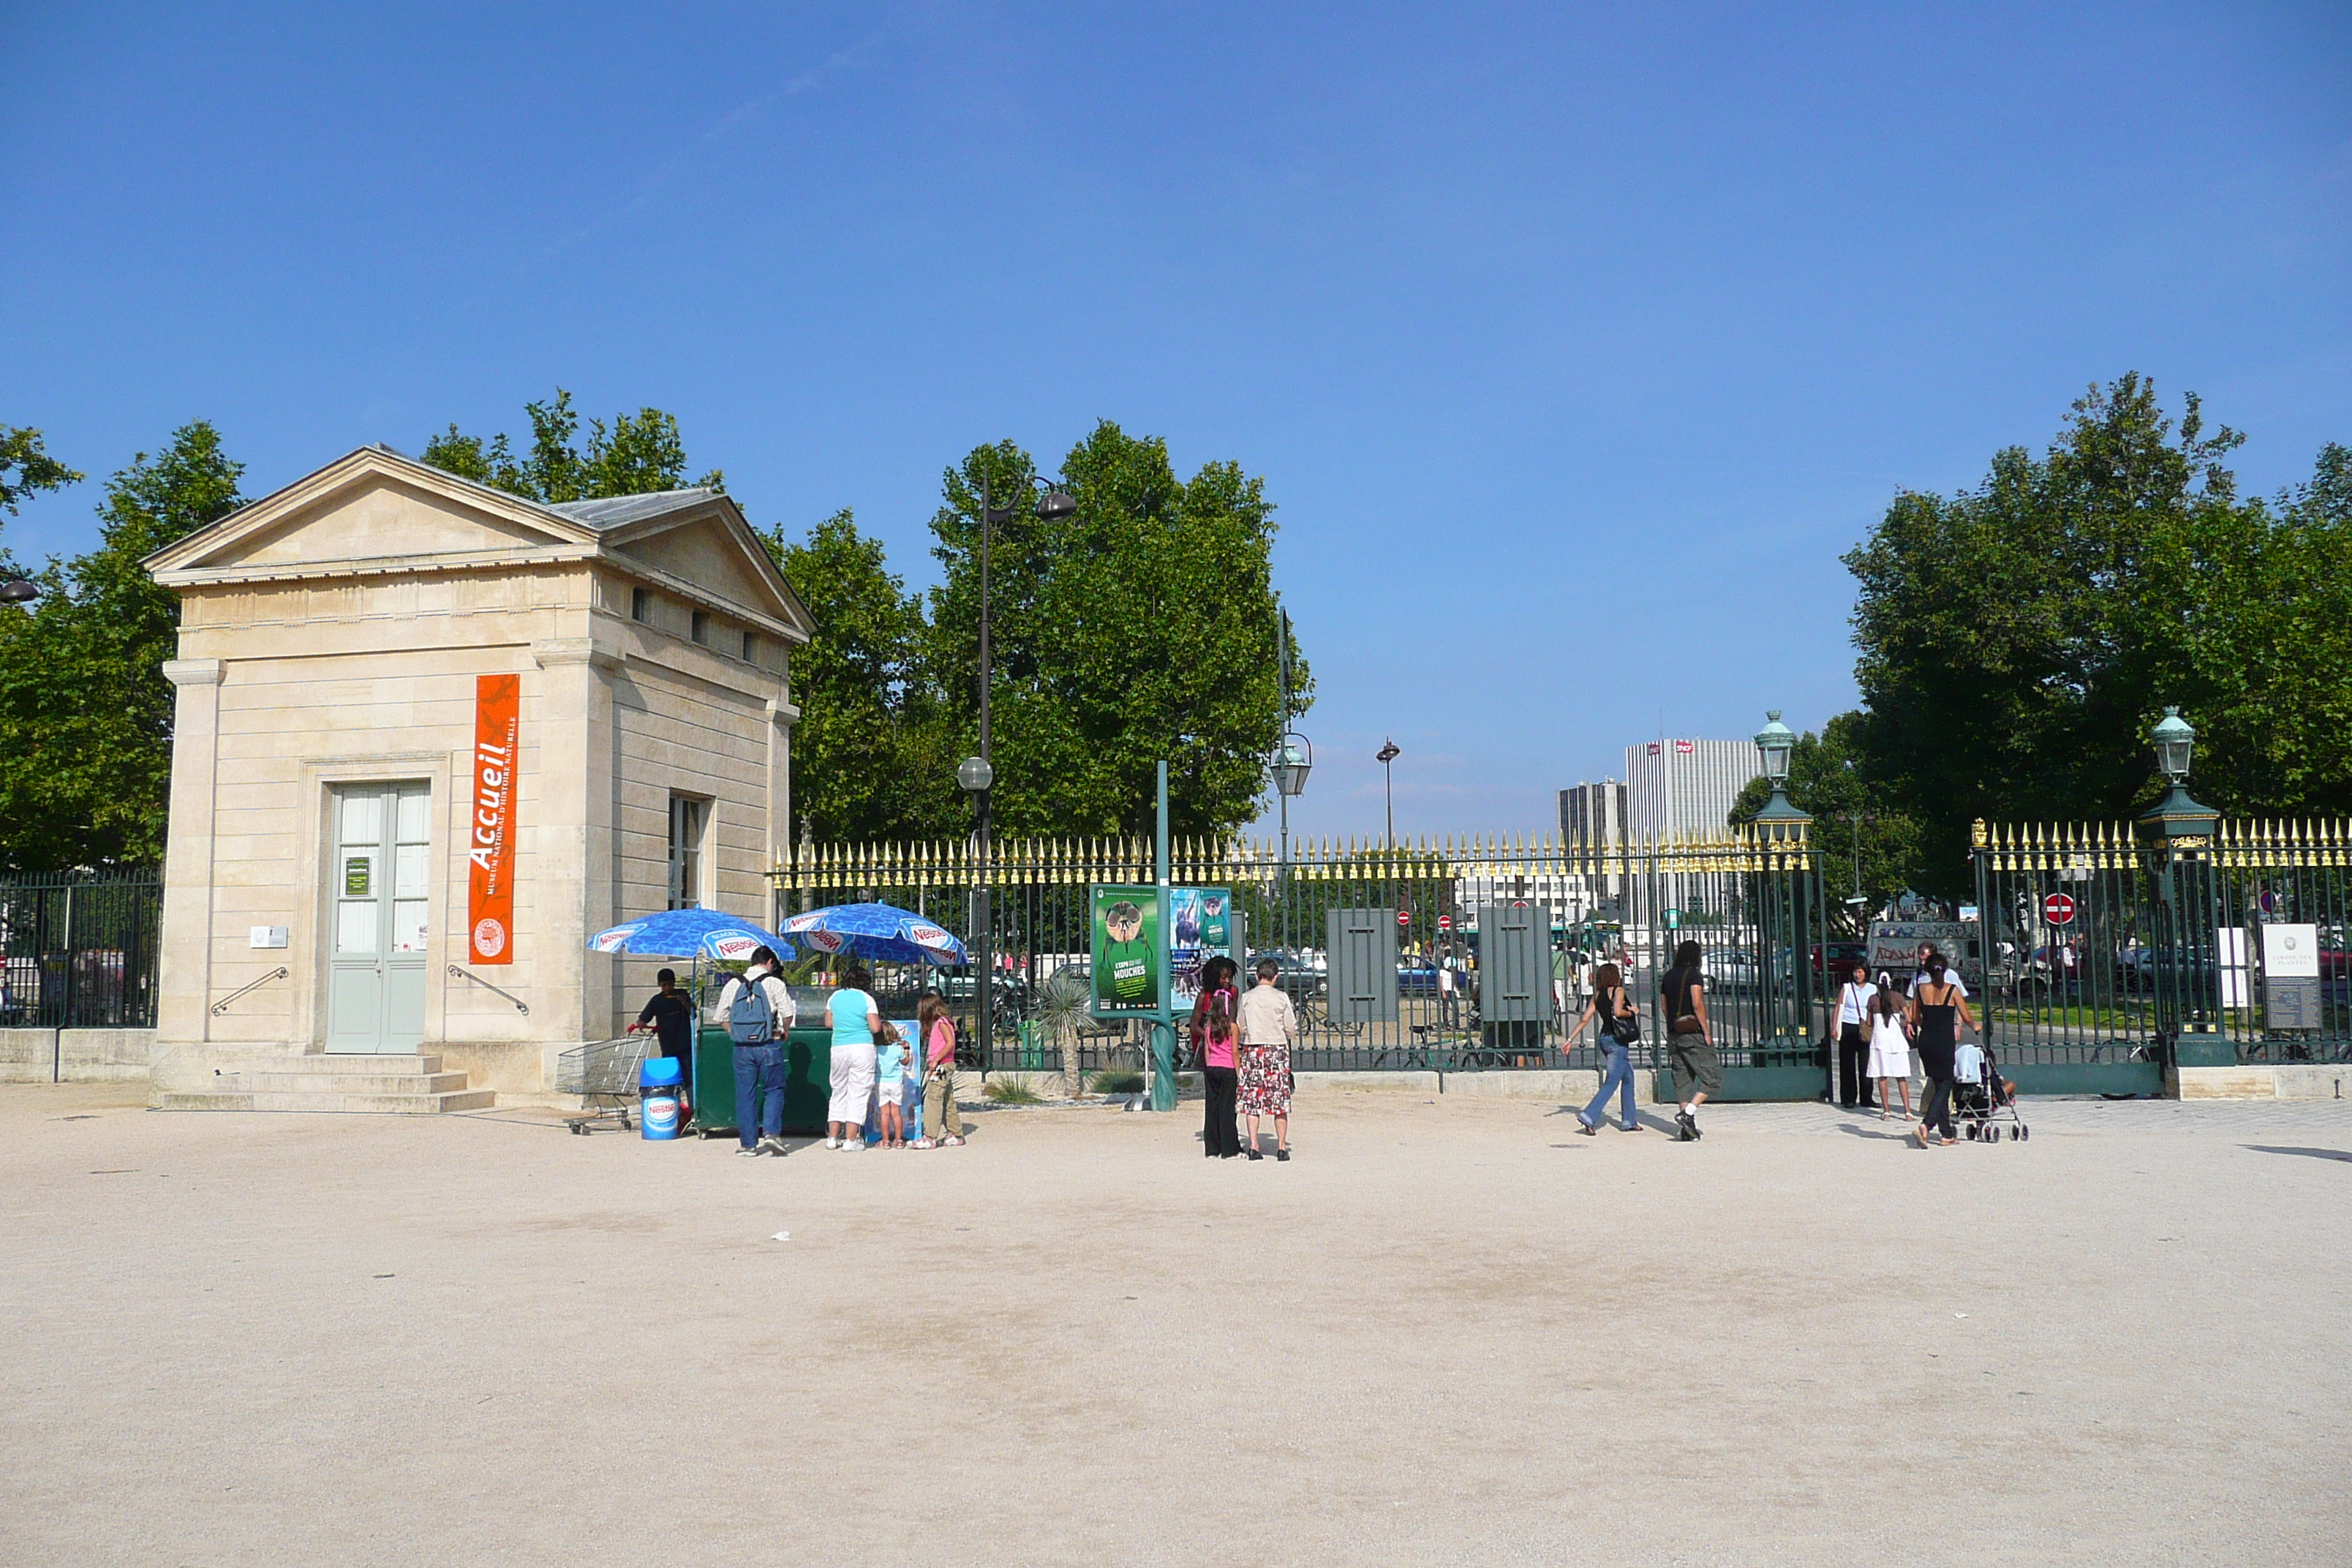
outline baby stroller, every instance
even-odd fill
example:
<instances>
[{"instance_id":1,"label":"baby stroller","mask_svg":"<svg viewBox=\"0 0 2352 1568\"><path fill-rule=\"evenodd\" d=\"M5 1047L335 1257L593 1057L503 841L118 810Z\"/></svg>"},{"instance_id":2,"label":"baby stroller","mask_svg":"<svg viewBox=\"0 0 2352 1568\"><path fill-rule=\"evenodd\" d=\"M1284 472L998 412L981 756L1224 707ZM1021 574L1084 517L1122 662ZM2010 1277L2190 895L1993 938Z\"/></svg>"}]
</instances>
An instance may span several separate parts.
<instances>
[{"instance_id":1,"label":"baby stroller","mask_svg":"<svg viewBox=\"0 0 2352 1568\"><path fill-rule=\"evenodd\" d=\"M1989 1143L2000 1142L2005 1128L2011 1141L2024 1141L2031 1133L2019 1112L2014 1083L2000 1077L1995 1058L1976 1042L1965 1042L1956 1050L1953 1111L1967 1138Z\"/></svg>"}]
</instances>

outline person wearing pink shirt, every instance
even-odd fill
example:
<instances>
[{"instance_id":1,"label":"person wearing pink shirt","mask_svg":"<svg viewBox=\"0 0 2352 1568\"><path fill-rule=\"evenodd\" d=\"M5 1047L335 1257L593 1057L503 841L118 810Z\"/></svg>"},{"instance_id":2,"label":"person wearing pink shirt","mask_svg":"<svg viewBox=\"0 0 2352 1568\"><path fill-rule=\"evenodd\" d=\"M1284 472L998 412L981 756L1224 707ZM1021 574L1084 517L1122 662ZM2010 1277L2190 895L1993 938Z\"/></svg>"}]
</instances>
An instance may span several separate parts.
<instances>
[{"instance_id":1,"label":"person wearing pink shirt","mask_svg":"<svg viewBox=\"0 0 2352 1568\"><path fill-rule=\"evenodd\" d=\"M936 992L924 994L919 1007L919 1029L925 1049L923 1127L924 1136L909 1146L919 1150L964 1145L962 1123L955 1098L956 1027L942 1000Z\"/></svg>"},{"instance_id":2,"label":"person wearing pink shirt","mask_svg":"<svg viewBox=\"0 0 2352 1568\"><path fill-rule=\"evenodd\" d=\"M1237 998L1233 981L1238 968L1231 959L1221 955L1210 959L1202 970L1201 987L1192 1017L1192 1037L1206 1090L1202 1152L1209 1158L1236 1158L1241 1152L1236 1116L1238 1088L1237 1056Z\"/></svg>"}]
</instances>

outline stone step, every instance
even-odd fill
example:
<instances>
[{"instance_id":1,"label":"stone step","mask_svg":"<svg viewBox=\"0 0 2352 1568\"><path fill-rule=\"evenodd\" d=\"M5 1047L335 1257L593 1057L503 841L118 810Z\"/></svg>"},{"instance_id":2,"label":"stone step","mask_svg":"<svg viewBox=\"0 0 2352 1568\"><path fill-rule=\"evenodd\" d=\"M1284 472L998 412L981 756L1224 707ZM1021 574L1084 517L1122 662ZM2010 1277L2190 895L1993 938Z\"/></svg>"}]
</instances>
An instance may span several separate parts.
<instances>
[{"instance_id":1,"label":"stone step","mask_svg":"<svg viewBox=\"0 0 2352 1568\"><path fill-rule=\"evenodd\" d=\"M272 1068L224 1075L220 1087L223 1091L249 1093L438 1094L464 1090L468 1087L467 1074L459 1071L375 1074L316 1072L306 1069Z\"/></svg>"},{"instance_id":2,"label":"stone step","mask_svg":"<svg viewBox=\"0 0 2352 1568\"><path fill-rule=\"evenodd\" d=\"M330 1091L284 1092L225 1089L203 1092L159 1094L152 1102L158 1110L407 1114L432 1114L492 1109L497 1102L496 1090L470 1089L427 1093L347 1093Z\"/></svg>"},{"instance_id":3,"label":"stone step","mask_svg":"<svg viewBox=\"0 0 2352 1568\"><path fill-rule=\"evenodd\" d=\"M309 1053L274 1059L265 1058L246 1067L245 1071L271 1073L289 1071L378 1076L391 1074L428 1076L441 1070L440 1057L408 1054L341 1054Z\"/></svg>"}]
</instances>

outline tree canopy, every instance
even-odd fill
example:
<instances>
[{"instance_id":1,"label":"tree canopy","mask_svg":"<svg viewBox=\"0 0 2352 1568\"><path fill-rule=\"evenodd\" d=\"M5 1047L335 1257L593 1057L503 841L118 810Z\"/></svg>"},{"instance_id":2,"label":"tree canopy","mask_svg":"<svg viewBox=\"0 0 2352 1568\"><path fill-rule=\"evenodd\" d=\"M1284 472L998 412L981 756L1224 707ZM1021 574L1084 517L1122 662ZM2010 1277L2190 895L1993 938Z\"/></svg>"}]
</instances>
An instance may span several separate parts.
<instances>
[{"instance_id":1,"label":"tree canopy","mask_svg":"<svg viewBox=\"0 0 2352 1568\"><path fill-rule=\"evenodd\" d=\"M1844 559L1862 586L1854 624L1864 708L1850 729L1856 770L1891 809L1919 825L1912 885L1950 898L1966 892L1968 829L1972 818L2086 818L2127 816L2156 793L2147 732L2166 704L2179 704L2200 734L2193 792L2224 812L2286 815L2352 812L2352 454L2333 443L2322 450L2312 480L2271 500L2243 498L2224 459L2243 439L2227 426L2210 427L2193 394L2177 422L2162 410L2153 382L2129 374L2078 400L2056 438L2039 458L2018 447L1997 453L1982 486L1951 495L1899 493L1868 540Z\"/></svg>"},{"instance_id":2,"label":"tree canopy","mask_svg":"<svg viewBox=\"0 0 2352 1568\"><path fill-rule=\"evenodd\" d=\"M59 489L80 481L85 476L49 457L45 449L43 434L39 429L0 425L0 513L16 514L24 497L37 491Z\"/></svg>"},{"instance_id":3,"label":"tree canopy","mask_svg":"<svg viewBox=\"0 0 2352 1568\"><path fill-rule=\"evenodd\" d=\"M1786 788L1790 802L1815 818L1807 834L1821 868L1832 926L1859 934L1870 912L1885 908L1913 884L1919 857L1920 826L1891 797L1890 792L1867 773L1857 744L1864 716L1851 712L1835 716L1818 732L1802 733L1792 750ZM1758 777L1743 789L1731 814L1733 823L1751 823L1770 796L1769 782Z\"/></svg>"},{"instance_id":4,"label":"tree canopy","mask_svg":"<svg viewBox=\"0 0 2352 1568\"><path fill-rule=\"evenodd\" d=\"M1156 762L1170 761L1171 825L1179 833L1223 833L1256 817L1269 756L1291 716L1281 713L1276 668L1277 611L1271 585L1272 510L1260 481L1230 462L1209 462L1188 482L1176 477L1163 439L1131 437L1106 419L1065 457L1060 478L1078 506L1070 517L1045 521L1023 505L992 544L993 818L1004 833L1149 833L1155 815ZM1025 492L1034 469L1027 454L1006 443L978 448L943 476L944 499L931 523L945 582L931 594L932 647L942 686L976 745L979 504L983 472L999 498ZM1294 711L1311 701L1311 675L1294 660Z\"/></svg>"},{"instance_id":5,"label":"tree canopy","mask_svg":"<svg viewBox=\"0 0 2352 1568\"><path fill-rule=\"evenodd\" d=\"M552 400L525 405L533 434L528 451L518 458L503 432L488 440L462 432L455 422L425 443L421 460L465 478L535 500L552 503L653 492L695 486L723 489L723 474L716 468L689 482L682 437L675 416L651 406L616 415L611 426L592 418L584 451L575 443L580 423L569 392L559 388Z\"/></svg>"},{"instance_id":6,"label":"tree canopy","mask_svg":"<svg viewBox=\"0 0 2352 1568\"><path fill-rule=\"evenodd\" d=\"M817 640L795 656L793 695L803 714L793 740L795 806L824 837L963 837L972 826L971 806L953 783L955 763L978 747L978 561L982 479L1014 517L995 526L991 549L992 824L1003 835L1148 833L1154 813L1157 761L1171 762L1171 823L1180 833L1227 832L1256 816L1269 755L1286 723L1310 700L1312 677L1294 660L1292 715L1282 714L1275 666L1276 613L1270 584L1271 510L1261 483L1230 462L1206 464L1189 482L1176 478L1163 441L1131 437L1106 420L1066 455L1059 476L1079 505L1071 517L1042 520L1028 502L1037 467L1012 442L978 447L945 473L931 531L944 580L927 595L910 592L846 512L826 520L796 544L776 531L771 548L818 621Z\"/></svg>"},{"instance_id":7,"label":"tree canopy","mask_svg":"<svg viewBox=\"0 0 2352 1568\"><path fill-rule=\"evenodd\" d=\"M147 556L243 507L237 487L243 466L226 458L215 427L199 420L176 430L168 447L152 459L142 452L107 482L98 548L68 563L52 562L37 578L43 595L27 610L0 611L0 870L17 873L161 863L165 835L174 696L160 668L176 650L178 599L149 578L140 563Z\"/></svg>"}]
</instances>

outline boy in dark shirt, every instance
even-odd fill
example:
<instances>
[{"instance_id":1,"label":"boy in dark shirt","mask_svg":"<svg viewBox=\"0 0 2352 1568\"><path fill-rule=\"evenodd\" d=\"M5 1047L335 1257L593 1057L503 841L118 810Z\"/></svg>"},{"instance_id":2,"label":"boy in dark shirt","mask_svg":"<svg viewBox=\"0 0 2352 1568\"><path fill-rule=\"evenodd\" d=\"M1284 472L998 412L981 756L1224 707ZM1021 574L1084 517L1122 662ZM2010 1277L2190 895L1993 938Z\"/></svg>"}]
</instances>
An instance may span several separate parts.
<instances>
[{"instance_id":1,"label":"boy in dark shirt","mask_svg":"<svg viewBox=\"0 0 2352 1568\"><path fill-rule=\"evenodd\" d=\"M681 1060L681 1071L689 1086L692 1081L691 1049L695 1018L691 998L677 987L675 971L667 968L657 972L658 991L646 1003L631 1032L642 1032L650 1027L656 1033L660 1055L677 1058Z\"/></svg>"}]
</instances>

